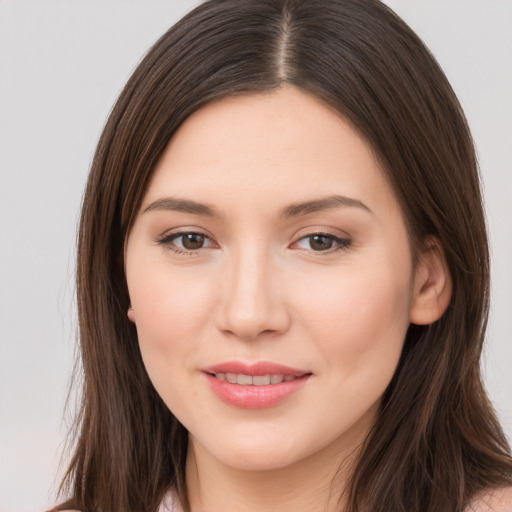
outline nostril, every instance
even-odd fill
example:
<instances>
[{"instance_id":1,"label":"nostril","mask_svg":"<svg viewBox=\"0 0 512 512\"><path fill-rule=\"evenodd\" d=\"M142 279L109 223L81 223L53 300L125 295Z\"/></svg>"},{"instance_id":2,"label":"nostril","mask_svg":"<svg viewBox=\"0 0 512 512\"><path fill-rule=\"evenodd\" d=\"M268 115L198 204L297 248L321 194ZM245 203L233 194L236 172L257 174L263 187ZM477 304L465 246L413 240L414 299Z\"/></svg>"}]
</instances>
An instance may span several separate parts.
<instances>
[{"instance_id":1,"label":"nostril","mask_svg":"<svg viewBox=\"0 0 512 512\"><path fill-rule=\"evenodd\" d=\"M242 329L235 330L226 330L235 337L241 340L247 341L251 341L265 339L277 336L279 335L279 331L272 329L266 329L259 331L255 330L254 333L255 334L246 332L244 333Z\"/></svg>"}]
</instances>

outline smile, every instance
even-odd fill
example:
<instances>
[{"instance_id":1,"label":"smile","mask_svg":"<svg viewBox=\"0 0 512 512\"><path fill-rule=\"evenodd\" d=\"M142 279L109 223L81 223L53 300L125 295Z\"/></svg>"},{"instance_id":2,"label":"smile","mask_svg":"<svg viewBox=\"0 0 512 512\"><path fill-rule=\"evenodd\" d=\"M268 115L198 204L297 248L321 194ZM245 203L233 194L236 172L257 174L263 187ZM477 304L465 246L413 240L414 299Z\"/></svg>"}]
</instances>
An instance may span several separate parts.
<instances>
[{"instance_id":1,"label":"smile","mask_svg":"<svg viewBox=\"0 0 512 512\"><path fill-rule=\"evenodd\" d=\"M269 362L261 362L250 364L238 361L230 361L202 369L202 373L204 374L213 393L225 403L231 406L242 409L264 409L276 406L298 392L305 386L312 374L307 371Z\"/></svg>"},{"instance_id":2,"label":"smile","mask_svg":"<svg viewBox=\"0 0 512 512\"><path fill-rule=\"evenodd\" d=\"M271 374L251 376L252 375L229 373L217 373L213 376L219 380L229 382L229 383L247 386L265 386L279 384L283 382L288 382L296 379L297 377L291 375L277 374Z\"/></svg>"}]
</instances>

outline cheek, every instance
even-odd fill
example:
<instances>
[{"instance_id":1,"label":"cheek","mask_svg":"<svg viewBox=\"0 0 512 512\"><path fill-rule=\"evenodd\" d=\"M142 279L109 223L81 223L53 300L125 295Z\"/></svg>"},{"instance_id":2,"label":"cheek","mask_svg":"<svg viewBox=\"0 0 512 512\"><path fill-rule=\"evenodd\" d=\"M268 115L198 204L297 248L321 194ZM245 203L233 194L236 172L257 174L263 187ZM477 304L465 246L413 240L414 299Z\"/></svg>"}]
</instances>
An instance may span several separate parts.
<instances>
[{"instance_id":1,"label":"cheek","mask_svg":"<svg viewBox=\"0 0 512 512\"><path fill-rule=\"evenodd\" d=\"M179 338L202 325L207 317L210 303L211 288L206 280L201 279L197 272L185 271L174 271L168 266L164 264L159 266L147 267L131 280L130 293L132 304L136 313L136 321L137 327L141 334L146 334L156 341L160 340L164 343L167 338Z\"/></svg>"},{"instance_id":2,"label":"cheek","mask_svg":"<svg viewBox=\"0 0 512 512\"><path fill-rule=\"evenodd\" d=\"M136 315L136 327L142 358L148 374L156 390L169 409L185 418L190 403L196 399L197 389L188 384L184 393L185 385L193 374L195 355L200 348L210 316L211 289L190 272L185 271L171 272L166 264L143 271L131 281L130 294Z\"/></svg>"},{"instance_id":3,"label":"cheek","mask_svg":"<svg viewBox=\"0 0 512 512\"><path fill-rule=\"evenodd\" d=\"M345 376L358 374L362 377L370 371L372 377L392 373L398 361L409 322L409 312L411 300L409 275L406 264L403 268L392 265L379 267L371 265L329 275L323 282L317 278L315 286L307 287L308 293L303 295L303 302L300 308L305 328L310 330L310 338L316 340L317 348L325 354L324 360L332 367L336 365L337 373Z\"/></svg>"},{"instance_id":4,"label":"cheek","mask_svg":"<svg viewBox=\"0 0 512 512\"><path fill-rule=\"evenodd\" d=\"M171 394L168 389L177 383L191 367L194 354L204 337L200 334L209 327L212 287L195 271L180 269L176 270L164 263L141 265L128 276L130 295L135 313L136 325L140 349L147 371L157 390L166 402Z\"/></svg>"}]
</instances>

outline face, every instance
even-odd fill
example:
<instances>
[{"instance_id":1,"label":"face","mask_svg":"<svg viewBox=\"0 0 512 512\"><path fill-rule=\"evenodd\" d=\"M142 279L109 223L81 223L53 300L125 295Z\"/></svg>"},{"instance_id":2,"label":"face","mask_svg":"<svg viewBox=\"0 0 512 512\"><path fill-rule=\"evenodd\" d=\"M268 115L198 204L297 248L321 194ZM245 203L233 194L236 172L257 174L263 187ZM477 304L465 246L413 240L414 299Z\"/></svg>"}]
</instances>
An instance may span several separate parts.
<instances>
[{"instance_id":1,"label":"face","mask_svg":"<svg viewBox=\"0 0 512 512\"><path fill-rule=\"evenodd\" d=\"M397 366L414 301L415 277L406 228L396 199L368 145L341 116L314 98L289 86L270 94L227 98L211 104L191 116L173 137L155 171L125 249L126 275L142 356L150 378L164 402L189 431L195 450L232 467L259 470L281 468L313 456L338 455L359 443L372 424L382 396Z\"/></svg>"}]
</instances>

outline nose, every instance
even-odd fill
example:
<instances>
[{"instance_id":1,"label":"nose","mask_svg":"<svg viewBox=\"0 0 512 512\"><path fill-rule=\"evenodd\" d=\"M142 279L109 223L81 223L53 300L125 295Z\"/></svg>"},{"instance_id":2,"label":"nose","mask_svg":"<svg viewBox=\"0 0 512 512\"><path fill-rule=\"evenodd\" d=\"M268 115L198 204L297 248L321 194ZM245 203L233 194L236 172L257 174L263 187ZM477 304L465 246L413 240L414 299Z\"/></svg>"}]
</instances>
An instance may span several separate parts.
<instances>
[{"instance_id":1,"label":"nose","mask_svg":"<svg viewBox=\"0 0 512 512\"><path fill-rule=\"evenodd\" d=\"M287 331L290 325L290 317L286 297L286 291L283 285L282 273L270 256L264 252L246 250L226 263L226 267L222 277L220 304L218 319L218 328L225 333L230 333L244 340L253 340L265 337L272 337Z\"/></svg>"}]
</instances>

